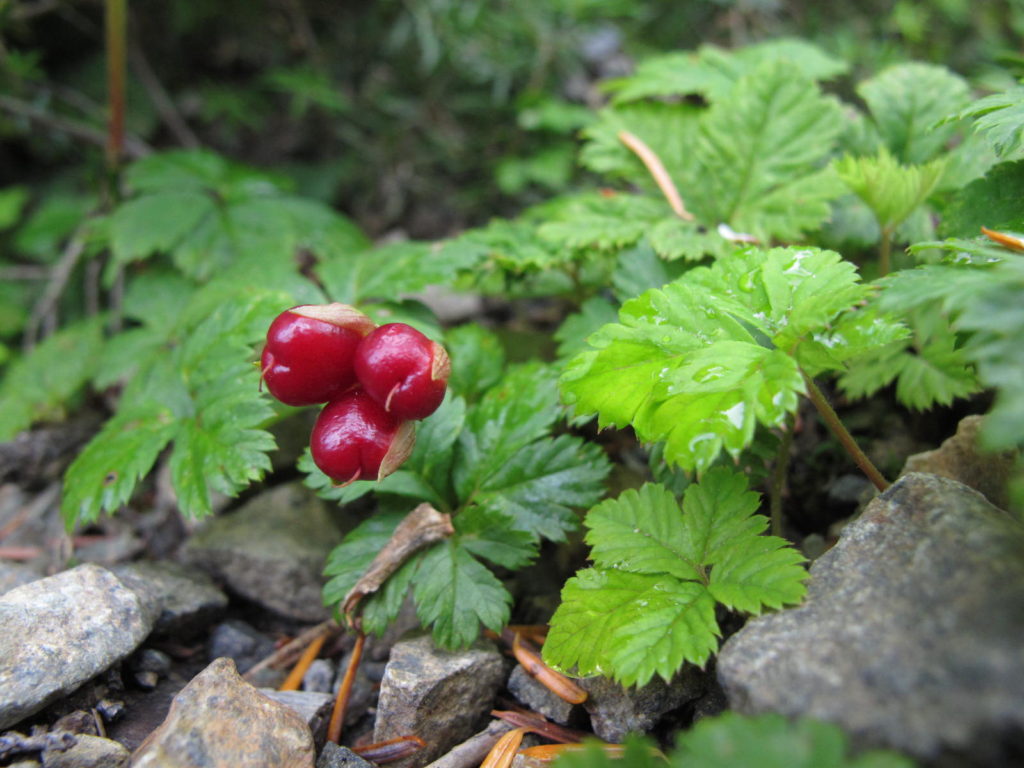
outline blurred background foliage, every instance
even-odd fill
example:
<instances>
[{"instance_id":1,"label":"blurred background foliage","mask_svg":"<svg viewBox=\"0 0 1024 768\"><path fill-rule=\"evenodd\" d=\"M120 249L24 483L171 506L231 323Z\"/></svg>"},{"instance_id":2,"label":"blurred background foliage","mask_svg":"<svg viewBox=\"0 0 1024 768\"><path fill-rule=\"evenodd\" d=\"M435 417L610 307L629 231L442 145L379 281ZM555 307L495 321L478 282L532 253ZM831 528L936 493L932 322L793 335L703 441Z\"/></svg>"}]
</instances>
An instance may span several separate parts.
<instances>
[{"instance_id":1,"label":"blurred background foliage","mask_svg":"<svg viewBox=\"0 0 1024 768\"><path fill-rule=\"evenodd\" d=\"M849 77L835 85L843 97L852 97L852 84L890 64L912 59L944 63L984 89L1005 88L1007 73L1024 67L1018 43L1024 29L1022 0L873 0L851 4L749 0L692 0L688 2L645 2L638 0L386 0L340 3L329 0L220 0L201 4L184 0L134 0L129 5L128 154L135 157L157 148L204 146L239 161L275 170L300 195L317 198L347 213L375 238L399 227L414 238L435 238L519 209L579 181L573 137L603 98L599 81L628 73L645 55L713 43L730 48L782 35L800 35L852 64ZM93 201L101 169L105 113L103 3L98 0L0 0L0 189L22 184L26 190L0 200L0 228L34 211L33 220L18 229L17 252L43 261Z\"/></svg>"}]
</instances>

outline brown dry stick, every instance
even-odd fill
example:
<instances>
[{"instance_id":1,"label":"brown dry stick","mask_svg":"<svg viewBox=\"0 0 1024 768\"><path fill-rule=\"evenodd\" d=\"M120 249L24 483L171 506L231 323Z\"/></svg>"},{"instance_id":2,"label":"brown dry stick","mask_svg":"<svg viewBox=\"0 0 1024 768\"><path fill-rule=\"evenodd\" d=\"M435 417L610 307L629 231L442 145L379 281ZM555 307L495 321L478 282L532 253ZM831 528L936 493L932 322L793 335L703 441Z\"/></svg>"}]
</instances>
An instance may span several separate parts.
<instances>
[{"instance_id":1,"label":"brown dry stick","mask_svg":"<svg viewBox=\"0 0 1024 768\"><path fill-rule=\"evenodd\" d=\"M450 515L440 512L428 503L422 503L406 516L360 578L344 598L340 607L348 622L355 627L359 626L355 611L363 598L376 592L392 574L407 561L409 557L421 549L454 534Z\"/></svg>"}]
</instances>

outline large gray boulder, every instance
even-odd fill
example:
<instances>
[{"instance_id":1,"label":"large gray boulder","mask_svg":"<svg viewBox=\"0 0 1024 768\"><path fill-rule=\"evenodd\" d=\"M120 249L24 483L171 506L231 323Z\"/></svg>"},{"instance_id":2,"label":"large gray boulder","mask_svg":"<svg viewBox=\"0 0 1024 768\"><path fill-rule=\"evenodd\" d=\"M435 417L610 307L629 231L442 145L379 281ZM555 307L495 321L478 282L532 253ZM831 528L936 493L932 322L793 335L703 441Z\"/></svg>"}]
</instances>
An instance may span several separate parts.
<instances>
[{"instance_id":1,"label":"large gray boulder","mask_svg":"<svg viewBox=\"0 0 1024 768\"><path fill-rule=\"evenodd\" d=\"M56 699L69 693L132 653L151 631L158 613L109 571L96 565L87 564L15 588L0 596L0 731L35 713Z\"/></svg>"},{"instance_id":2,"label":"large gray boulder","mask_svg":"<svg viewBox=\"0 0 1024 768\"><path fill-rule=\"evenodd\" d=\"M911 472L871 503L860 518L845 528L839 543L813 565L805 605L752 620L724 645L718 659L717 673L733 707L748 714L769 711L828 720L843 726L861 746L889 746L925 759L967 757L969 764L1004 764L1020 748L1024 717L1024 526L974 491L951 479Z\"/></svg>"}]
</instances>

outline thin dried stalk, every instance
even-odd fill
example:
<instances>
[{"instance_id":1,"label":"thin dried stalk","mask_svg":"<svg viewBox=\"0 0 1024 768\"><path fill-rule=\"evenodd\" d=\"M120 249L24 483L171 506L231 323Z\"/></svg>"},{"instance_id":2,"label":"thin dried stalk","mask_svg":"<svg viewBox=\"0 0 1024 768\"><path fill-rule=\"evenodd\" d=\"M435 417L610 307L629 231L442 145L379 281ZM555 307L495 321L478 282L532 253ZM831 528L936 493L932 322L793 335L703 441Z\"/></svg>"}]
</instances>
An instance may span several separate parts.
<instances>
[{"instance_id":1,"label":"thin dried stalk","mask_svg":"<svg viewBox=\"0 0 1024 768\"><path fill-rule=\"evenodd\" d=\"M335 743L339 743L356 673L360 663L365 643L365 635L360 632L357 636L346 672L338 691L327 732L327 739Z\"/></svg>"},{"instance_id":2,"label":"thin dried stalk","mask_svg":"<svg viewBox=\"0 0 1024 768\"><path fill-rule=\"evenodd\" d=\"M307 671L319 653L326 639L326 635L320 635L313 640L303 652L298 661L278 689L281 691L297 691L301 685Z\"/></svg>"},{"instance_id":3,"label":"thin dried stalk","mask_svg":"<svg viewBox=\"0 0 1024 768\"><path fill-rule=\"evenodd\" d=\"M622 143L639 157L653 178L675 214L681 218L688 221L694 220L694 216L686 209L675 185L658 155L639 137L627 131L619 131L618 138Z\"/></svg>"}]
</instances>

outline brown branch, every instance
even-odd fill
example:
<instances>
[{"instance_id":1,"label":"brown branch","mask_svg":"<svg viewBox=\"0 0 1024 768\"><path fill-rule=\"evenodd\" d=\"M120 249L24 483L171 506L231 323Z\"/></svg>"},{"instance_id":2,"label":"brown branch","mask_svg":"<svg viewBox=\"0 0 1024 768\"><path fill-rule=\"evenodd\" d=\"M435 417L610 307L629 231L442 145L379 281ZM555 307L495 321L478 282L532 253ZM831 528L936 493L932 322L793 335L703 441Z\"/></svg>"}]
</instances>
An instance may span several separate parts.
<instances>
[{"instance_id":1,"label":"brown branch","mask_svg":"<svg viewBox=\"0 0 1024 768\"><path fill-rule=\"evenodd\" d=\"M133 72L145 89L149 98L157 112L177 142L186 148L199 148L200 141L180 113L172 99L152 68L144 53L134 39L129 43L128 56Z\"/></svg>"},{"instance_id":2,"label":"brown branch","mask_svg":"<svg viewBox=\"0 0 1024 768\"><path fill-rule=\"evenodd\" d=\"M85 248L86 242L85 232L86 224L82 224L70 237L59 260L51 270L49 283L33 308L24 333L23 346L26 351L32 349L39 339L41 327L53 314L57 304L77 263Z\"/></svg>"},{"instance_id":3,"label":"brown branch","mask_svg":"<svg viewBox=\"0 0 1024 768\"><path fill-rule=\"evenodd\" d=\"M427 546L455 534L450 515L440 512L427 503L422 503L406 516L360 578L343 599L340 607L348 622L358 628L358 618L354 615L359 603L365 597L376 592L392 574L396 571L415 553Z\"/></svg>"},{"instance_id":4,"label":"brown branch","mask_svg":"<svg viewBox=\"0 0 1024 768\"><path fill-rule=\"evenodd\" d=\"M627 131L619 131L618 138L622 143L639 157L653 178L672 209L681 218L688 221L694 220L694 216L686 209L675 185L661 160L653 150L639 137Z\"/></svg>"},{"instance_id":5,"label":"brown branch","mask_svg":"<svg viewBox=\"0 0 1024 768\"><path fill-rule=\"evenodd\" d=\"M25 118L41 125L101 147L105 147L107 143L107 134L91 125L53 114L22 100L0 93L0 109L16 116ZM153 149L138 137L127 135L125 139L124 154L131 159L137 159L153 153Z\"/></svg>"},{"instance_id":6,"label":"brown branch","mask_svg":"<svg viewBox=\"0 0 1024 768\"><path fill-rule=\"evenodd\" d=\"M490 751L501 736L515 727L510 723L498 719L492 721L486 728L452 749L448 753L429 764L424 768L476 768Z\"/></svg>"},{"instance_id":7,"label":"brown branch","mask_svg":"<svg viewBox=\"0 0 1024 768\"><path fill-rule=\"evenodd\" d=\"M322 636L327 637L340 633L341 628L333 619L329 619L305 631L288 643L284 645L246 671L242 678L251 682L257 673L269 667L277 668L294 662L313 641Z\"/></svg>"}]
</instances>

